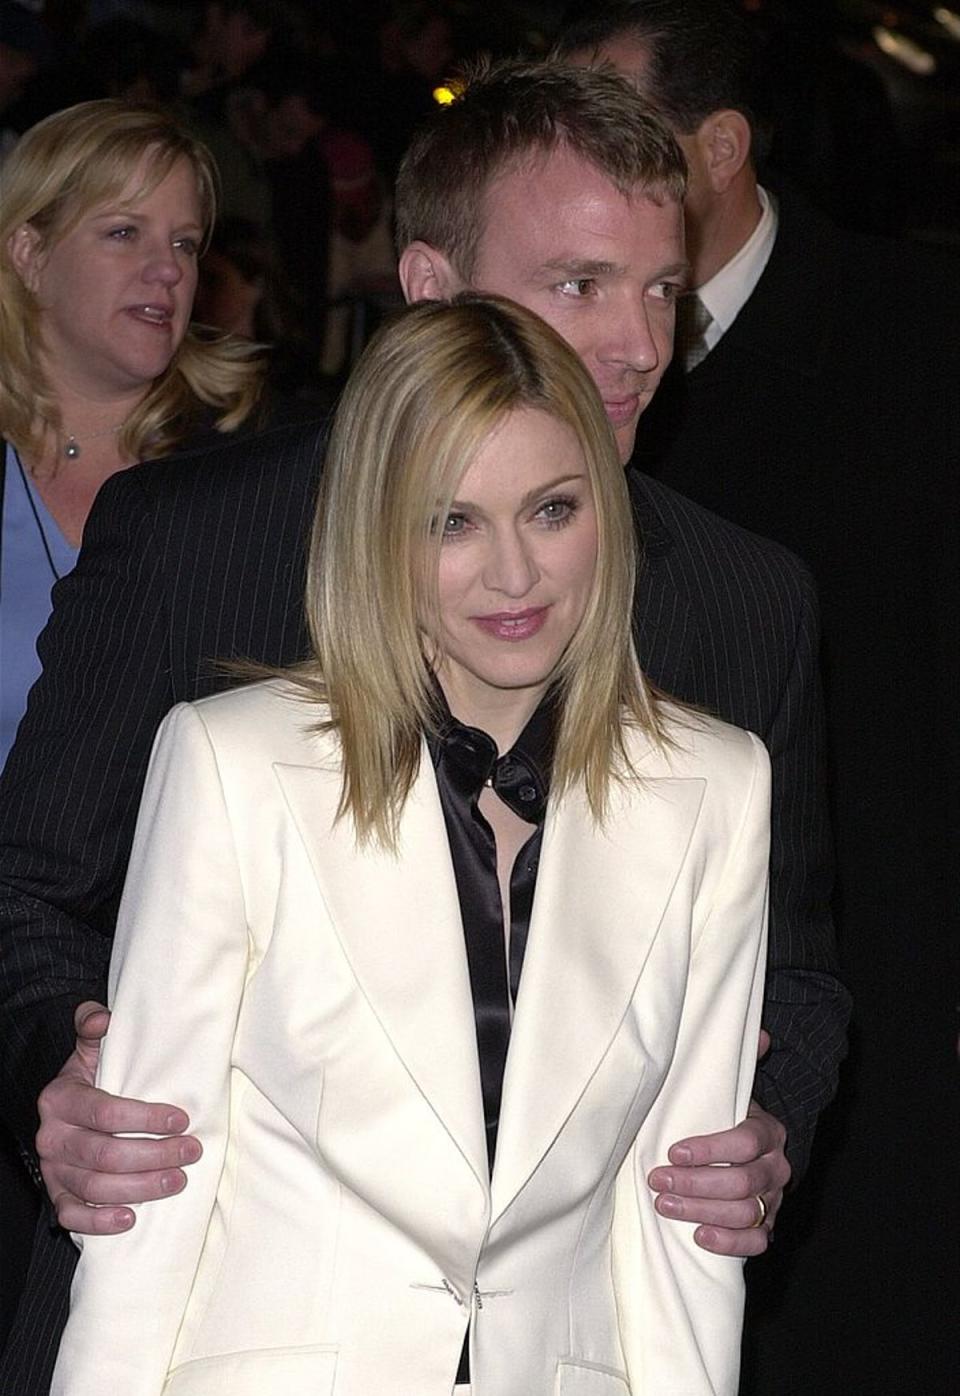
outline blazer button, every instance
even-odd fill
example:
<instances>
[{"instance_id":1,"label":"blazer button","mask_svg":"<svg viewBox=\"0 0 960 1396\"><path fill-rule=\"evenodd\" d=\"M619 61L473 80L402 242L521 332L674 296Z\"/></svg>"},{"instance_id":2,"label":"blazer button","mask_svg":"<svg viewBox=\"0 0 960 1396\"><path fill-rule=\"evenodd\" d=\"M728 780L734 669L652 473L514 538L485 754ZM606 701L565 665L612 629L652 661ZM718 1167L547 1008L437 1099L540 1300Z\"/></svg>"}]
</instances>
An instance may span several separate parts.
<instances>
[{"instance_id":1,"label":"blazer button","mask_svg":"<svg viewBox=\"0 0 960 1396\"><path fill-rule=\"evenodd\" d=\"M520 787L518 791L518 795L521 800L528 803L536 799L537 792L534 786L528 784Z\"/></svg>"}]
</instances>

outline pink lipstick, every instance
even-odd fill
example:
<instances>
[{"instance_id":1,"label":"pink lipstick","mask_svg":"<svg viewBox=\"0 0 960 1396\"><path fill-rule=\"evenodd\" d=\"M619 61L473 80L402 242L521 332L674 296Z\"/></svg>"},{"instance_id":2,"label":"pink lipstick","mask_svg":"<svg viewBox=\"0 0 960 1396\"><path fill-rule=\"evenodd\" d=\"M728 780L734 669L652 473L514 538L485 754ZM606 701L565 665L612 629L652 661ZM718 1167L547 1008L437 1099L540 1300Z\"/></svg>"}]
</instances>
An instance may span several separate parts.
<instances>
[{"instance_id":1,"label":"pink lipstick","mask_svg":"<svg viewBox=\"0 0 960 1396\"><path fill-rule=\"evenodd\" d=\"M473 623L486 633L495 638L510 641L526 640L538 633L545 623L549 610L548 605L523 611L498 613L482 616L471 617Z\"/></svg>"}]
</instances>

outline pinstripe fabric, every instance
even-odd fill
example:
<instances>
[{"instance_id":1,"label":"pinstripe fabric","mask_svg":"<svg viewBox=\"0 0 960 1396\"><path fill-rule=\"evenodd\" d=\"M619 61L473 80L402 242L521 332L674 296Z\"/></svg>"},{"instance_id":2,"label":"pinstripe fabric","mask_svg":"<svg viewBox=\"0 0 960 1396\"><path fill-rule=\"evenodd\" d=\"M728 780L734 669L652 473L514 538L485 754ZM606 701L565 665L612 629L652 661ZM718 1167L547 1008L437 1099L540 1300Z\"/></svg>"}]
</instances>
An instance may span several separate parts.
<instances>
[{"instance_id":1,"label":"pinstripe fabric","mask_svg":"<svg viewBox=\"0 0 960 1396\"><path fill-rule=\"evenodd\" d=\"M849 997L837 978L833 927L828 905L832 881L832 851L825 805L822 705L817 669L818 629L815 588L809 573L788 550L729 524L638 472L631 472L631 486L640 535L645 541L645 564L637 597L636 630L642 662L649 676L664 688L762 736L771 754L773 774L770 937L763 1022L774 1042L758 1072L754 1095L788 1127L788 1154L797 1177L805 1168L817 1115L836 1091L838 1068L844 1054Z\"/></svg>"},{"instance_id":2,"label":"pinstripe fabric","mask_svg":"<svg viewBox=\"0 0 960 1396\"><path fill-rule=\"evenodd\" d=\"M112 929L146 763L156 726L171 704L224 687L210 657L289 662L302 652L303 545L313 508L318 456L317 429L278 428L247 442L117 475L103 488L89 520L80 565L57 588L54 614L40 644L44 668L0 786L0 1017L4 1111L22 1141L33 1139L36 1095L73 1048L72 1009L84 997L103 998ZM757 1085L761 1100L787 1120L802 1162L817 1109L831 1094L841 1050L846 998L833 976L829 922L823 911L829 880L827 837L819 790L819 700L815 676L816 606L810 579L790 554L729 525L637 474L630 484L648 555L637 598L637 631L644 665L661 686L760 733L772 750L777 788L771 969L766 1020L777 1042ZM42 1221L19 1321L0 1370L1 1396L39 1396L47 1391L72 1268L71 1244Z\"/></svg>"}]
</instances>

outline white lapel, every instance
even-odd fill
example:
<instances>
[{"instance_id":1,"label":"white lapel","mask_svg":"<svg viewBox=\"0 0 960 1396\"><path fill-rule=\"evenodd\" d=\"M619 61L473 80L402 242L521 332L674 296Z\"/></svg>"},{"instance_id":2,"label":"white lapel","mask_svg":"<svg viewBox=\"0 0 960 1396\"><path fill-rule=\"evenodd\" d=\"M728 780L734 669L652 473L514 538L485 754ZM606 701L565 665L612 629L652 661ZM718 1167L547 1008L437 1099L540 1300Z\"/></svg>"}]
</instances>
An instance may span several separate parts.
<instances>
[{"instance_id":1,"label":"white lapel","mask_svg":"<svg viewBox=\"0 0 960 1396\"><path fill-rule=\"evenodd\" d=\"M474 1015L457 892L432 762L424 743L418 776L403 812L397 857L373 844L358 849L350 820L333 821L340 794L339 773L329 768L277 765L276 772L312 865L324 902L359 985L405 1066L484 1187L489 1183Z\"/></svg>"},{"instance_id":2,"label":"white lapel","mask_svg":"<svg viewBox=\"0 0 960 1396\"><path fill-rule=\"evenodd\" d=\"M506 1069L492 1188L492 1218L496 1221L531 1175L568 1118L619 1027L662 922L697 819L705 787L703 779L647 778L643 786L617 791L604 830L596 829L583 793L577 790L548 808L536 891Z\"/></svg>"}]
</instances>

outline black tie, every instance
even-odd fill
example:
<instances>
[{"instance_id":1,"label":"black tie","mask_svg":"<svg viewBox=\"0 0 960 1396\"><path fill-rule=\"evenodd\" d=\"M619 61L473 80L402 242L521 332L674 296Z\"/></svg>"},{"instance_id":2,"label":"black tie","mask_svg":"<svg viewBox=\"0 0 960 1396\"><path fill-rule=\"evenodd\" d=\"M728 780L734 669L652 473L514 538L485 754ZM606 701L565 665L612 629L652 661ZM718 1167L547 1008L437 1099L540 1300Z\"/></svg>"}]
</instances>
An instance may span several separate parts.
<instances>
[{"instance_id":1,"label":"black tie","mask_svg":"<svg viewBox=\"0 0 960 1396\"><path fill-rule=\"evenodd\" d=\"M706 341L706 333L713 320L713 316L696 292L691 292L680 299L677 306L676 331L676 353L687 373L696 368L710 352Z\"/></svg>"}]
</instances>

